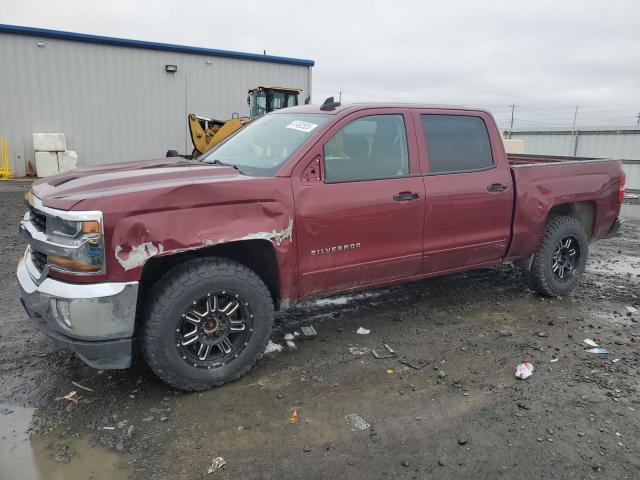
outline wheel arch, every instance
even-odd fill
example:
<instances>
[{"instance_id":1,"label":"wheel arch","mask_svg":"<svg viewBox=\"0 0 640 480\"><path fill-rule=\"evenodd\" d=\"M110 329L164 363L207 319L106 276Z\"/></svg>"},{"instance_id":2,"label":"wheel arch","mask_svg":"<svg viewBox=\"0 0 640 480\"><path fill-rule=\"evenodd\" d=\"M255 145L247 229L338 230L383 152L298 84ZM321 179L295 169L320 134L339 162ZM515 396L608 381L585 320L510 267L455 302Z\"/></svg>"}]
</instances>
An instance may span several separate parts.
<instances>
[{"instance_id":1,"label":"wheel arch","mask_svg":"<svg viewBox=\"0 0 640 480\"><path fill-rule=\"evenodd\" d=\"M256 273L266 285L277 309L280 302L280 274L274 246L269 240L244 240L225 243L203 248L174 253L169 255L156 256L149 259L144 265L140 279L140 293L138 297L138 306L142 307L141 302L149 296L145 294L149 292L160 279L175 267L187 261L200 258L215 257L225 258L236 261L244 265Z\"/></svg>"},{"instance_id":2,"label":"wheel arch","mask_svg":"<svg viewBox=\"0 0 640 480\"><path fill-rule=\"evenodd\" d=\"M593 233L596 216L596 204L592 201L581 201L577 202L566 203L555 205L549 210L546 221L547 222L552 218L558 216L567 216L573 218L579 222L585 230L588 239L591 239Z\"/></svg>"}]
</instances>

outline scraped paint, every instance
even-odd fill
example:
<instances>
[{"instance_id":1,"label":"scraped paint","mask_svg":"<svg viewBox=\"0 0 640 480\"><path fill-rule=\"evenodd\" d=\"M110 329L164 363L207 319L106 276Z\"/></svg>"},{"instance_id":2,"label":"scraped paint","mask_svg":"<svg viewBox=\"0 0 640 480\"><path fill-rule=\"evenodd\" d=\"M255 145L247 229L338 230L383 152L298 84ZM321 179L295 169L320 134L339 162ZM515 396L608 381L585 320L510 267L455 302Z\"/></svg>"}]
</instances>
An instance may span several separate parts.
<instances>
[{"instance_id":1,"label":"scraped paint","mask_svg":"<svg viewBox=\"0 0 640 480\"><path fill-rule=\"evenodd\" d=\"M274 228L271 232L261 232L251 233L244 236L240 238L234 239L233 241L256 240L268 240L274 242L278 245L281 245L282 242L287 239L292 240L293 228L293 219L289 218L289 222L287 227L285 229L278 231Z\"/></svg>"},{"instance_id":2,"label":"scraped paint","mask_svg":"<svg viewBox=\"0 0 640 480\"><path fill-rule=\"evenodd\" d=\"M125 271L142 266L148 259L164 252L164 246L160 242L157 246L150 242L146 242L136 246L132 246L131 249L125 259L121 254L124 249L120 246L116 246L115 251L115 257Z\"/></svg>"}]
</instances>

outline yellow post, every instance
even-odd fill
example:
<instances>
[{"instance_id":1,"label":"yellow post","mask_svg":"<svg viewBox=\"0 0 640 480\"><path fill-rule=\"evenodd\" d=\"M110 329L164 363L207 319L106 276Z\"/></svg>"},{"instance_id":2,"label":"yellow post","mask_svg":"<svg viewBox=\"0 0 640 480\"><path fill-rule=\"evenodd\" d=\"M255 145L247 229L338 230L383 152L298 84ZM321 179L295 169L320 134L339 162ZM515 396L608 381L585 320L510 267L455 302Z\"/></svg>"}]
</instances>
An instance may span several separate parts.
<instances>
[{"instance_id":1,"label":"yellow post","mask_svg":"<svg viewBox=\"0 0 640 480\"><path fill-rule=\"evenodd\" d=\"M8 144L4 138L0 137L0 153L1 159L0 176L0 180L5 180L15 178L15 175L11 169L9 165Z\"/></svg>"}]
</instances>

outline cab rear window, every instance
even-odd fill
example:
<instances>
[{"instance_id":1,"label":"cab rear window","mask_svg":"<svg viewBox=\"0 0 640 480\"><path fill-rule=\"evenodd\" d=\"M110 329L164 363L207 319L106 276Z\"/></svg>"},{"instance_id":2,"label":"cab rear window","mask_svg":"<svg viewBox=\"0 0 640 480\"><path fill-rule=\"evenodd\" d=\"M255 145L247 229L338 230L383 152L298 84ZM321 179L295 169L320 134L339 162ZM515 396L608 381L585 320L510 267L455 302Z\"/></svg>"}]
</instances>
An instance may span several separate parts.
<instances>
[{"instance_id":1,"label":"cab rear window","mask_svg":"<svg viewBox=\"0 0 640 480\"><path fill-rule=\"evenodd\" d=\"M425 114L420 116L427 149L430 175L483 170L491 168L494 164L491 149L491 145L486 125L480 117L459 115L437 115Z\"/></svg>"}]
</instances>

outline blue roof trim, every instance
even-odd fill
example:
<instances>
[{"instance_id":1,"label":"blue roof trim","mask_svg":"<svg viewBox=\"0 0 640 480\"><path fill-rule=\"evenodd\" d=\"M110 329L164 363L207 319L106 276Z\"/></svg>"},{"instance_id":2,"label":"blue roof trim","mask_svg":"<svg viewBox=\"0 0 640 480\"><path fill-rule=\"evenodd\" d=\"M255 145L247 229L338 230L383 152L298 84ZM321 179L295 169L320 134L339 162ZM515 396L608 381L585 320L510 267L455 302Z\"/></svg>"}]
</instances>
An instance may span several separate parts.
<instances>
[{"instance_id":1,"label":"blue roof trim","mask_svg":"<svg viewBox=\"0 0 640 480\"><path fill-rule=\"evenodd\" d=\"M315 62L311 60L231 51L188 46L127 39L78 33L14 25L0 24L0 33L9 33L25 35L30 35L48 38L68 40L90 43L137 48L212 56L248 60L303 66L314 66Z\"/></svg>"}]
</instances>

